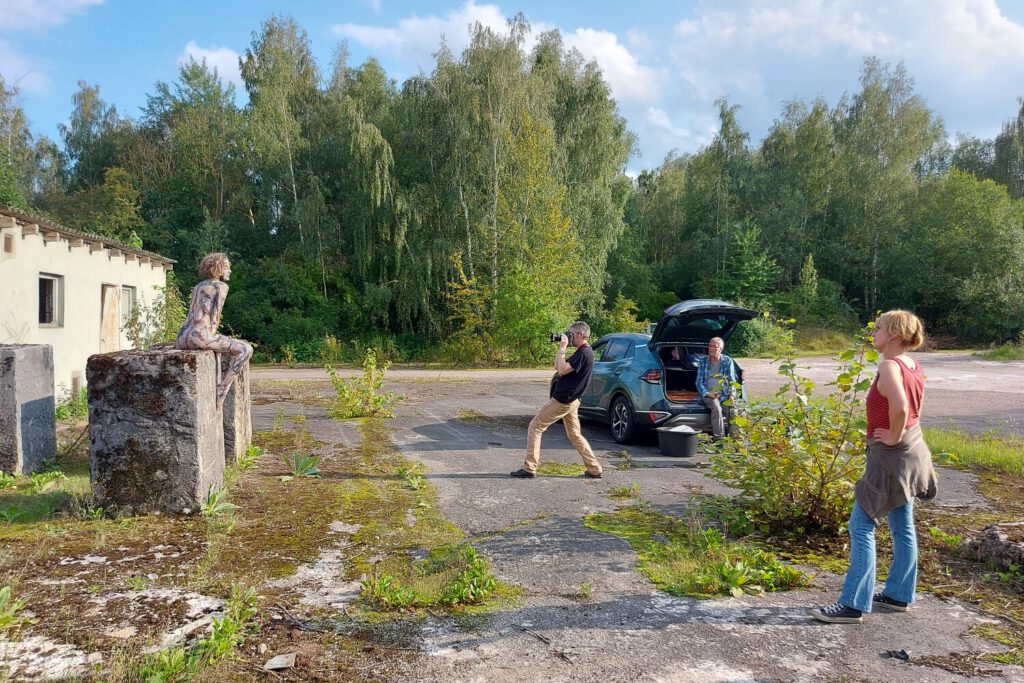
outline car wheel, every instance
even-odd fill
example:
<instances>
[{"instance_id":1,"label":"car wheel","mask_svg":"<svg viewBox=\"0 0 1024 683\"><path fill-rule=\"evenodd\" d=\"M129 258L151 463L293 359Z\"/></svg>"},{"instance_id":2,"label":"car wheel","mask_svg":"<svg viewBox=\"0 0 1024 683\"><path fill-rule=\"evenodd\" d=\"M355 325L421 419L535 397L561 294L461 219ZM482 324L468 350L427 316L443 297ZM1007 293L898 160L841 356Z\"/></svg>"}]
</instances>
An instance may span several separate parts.
<instances>
[{"instance_id":1,"label":"car wheel","mask_svg":"<svg viewBox=\"0 0 1024 683\"><path fill-rule=\"evenodd\" d=\"M611 433L613 438L617 443L624 444L628 443L633 437L636 429L633 410L628 399L623 396L618 396L613 400L610 412L609 424Z\"/></svg>"}]
</instances>

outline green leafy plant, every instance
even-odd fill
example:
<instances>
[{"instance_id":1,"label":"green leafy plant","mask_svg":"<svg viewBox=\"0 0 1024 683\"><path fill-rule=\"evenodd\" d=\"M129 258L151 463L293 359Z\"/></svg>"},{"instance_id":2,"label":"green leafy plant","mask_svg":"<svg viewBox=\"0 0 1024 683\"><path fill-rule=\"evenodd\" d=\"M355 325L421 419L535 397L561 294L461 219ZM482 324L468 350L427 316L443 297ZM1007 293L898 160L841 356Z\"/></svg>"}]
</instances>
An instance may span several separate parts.
<instances>
[{"instance_id":1,"label":"green leafy plant","mask_svg":"<svg viewBox=\"0 0 1024 683\"><path fill-rule=\"evenodd\" d=\"M0 490L2 490L15 487L17 483L17 477L6 472L0 471Z\"/></svg>"},{"instance_id":2,"label":"green leafy plant","mask_svg":"<svg viewBox=\"0 0 1024 683\"><path fill-rule=\"evenodd\" d=\"M217 516L237 509L238 506L227 501L228 490L223 488L219 489L211 488L206 502L202 508L203 515L209 517Z\"/></svg>"},{"instance_id":3,"label":"green leafy plant","mask_svg":"<svg viewBox=\"0 0 1024 683\"><path fill-rule=\"evenodd\" d=\"M61 421L72 420L78 420L88 416L88 390L84 388L76 394L69 395L68 397L57 404L55 411L56 419Z\"/></svg>"},{"instance_id":4,"label":"green leafy plant","mask_svg":"<svg viewBox=\"0 0 1024 683\"><path fill-rule=\"evenodd\" d=\"M361 581L363 598L375 603L380 607L391 610L408 608L417 600L414 592L388 573L379 577L365 579Z\"/></svg>"},{"instance_id":5,"label":"green leafy plant","mask_svg":"<svg viewBox=\"0 0 1024 683\"><path fill-rule=\"evenodd\" d=\"M321 474L318 467L321 457L296 451L290 458L287 454L282 456L282 460L290 472L290 474L281 476L280 479L285 482L301 477L314 478L320 478Z\"/></svg>"},{"instance_id":6,"label":"green leafy plant","mask_svg":"<svg viewBox=\"0 0 1024 683\"><path fill-rule=\"evenodd\" d=\"M787 380L771 401L750 407L746 415L735 416L732 423L741 428L738 437L726 440L722 453L712 457L712 474L722 482L740 491L740 500L754 525L761 530L783 533L800 533L817 530L837 535L843 533L853 496L853 486L863 471L865 443L864 397L871 383L867 368L878 360L878 353L865 345L866 337L839 356L840 369L831 386L835 388L823 397L814 396L815 382L798 374L791 346L781 361L778 372Z\"/></svg>"},{"instance_id":7,"label":"green leafy plant","mask_svg":"<svg viewBox=\"0 0 1024 683\"><path fill-rule=\"evenodd\" d=\"M635 483L628 486L614 486L609 489L608 494L609 497L615 499L625 499L636 498L640 496L641 488L638 484Z\"/></svg>"},{"instance_id":8,"label":"green leafy plant","mask_svg":"<svg viewBox=\"0 0 1024 683\"><path fill-rule=\"evenodd\" d=\"M424 477L420 475L411 474L404 476L404 481L409 488L413 490L420 490L426 481Z\"/></svg>"},{"instance_id":9,"label":"green leafy plant","mask_svg":"<svg viewBox=\"0 0 1024 683\"><path fill-rule=\"evenodd\" d=\"M335 393L331 401L331 408L333 416L338 419L348 419L362 417L393 417L390 407L402 398L399 394L381 391L390 362L386 360L378 362L377 351L371 348L367 350L363 362L363 376L349 380L339 377L333 366L329 365L325 366Z\"/></svg>"},{"instance_id":10,"label":"green leafy plant","mask_svg":"<svg viewBox=\"0 0 1024 683\"><path fill-rule=\"evenodd\" d=\"M929 531L932 537L937 541L945 545L952 547L958 547L963 543L964 537L958 534L950 534L941 530L937 527L929 527Z\"/></svg>"},{"instance_id":11,"label":"green leafy plant","mask_svg":"<svg viewBox=\"0 0 1024 683\"><path fill-rule=\"evenodd\" d=\"M14 598L14 584L8 583L0 588L0 635L18 632L23 626L35 623L38 621L19 614L27 604L27 600Z\"/></svg>"},{"instance_id":12,"label":"green leafy plant","mask_svg":"<svg viewBox=\"0 0 1024 683\"><path fill-rule=\"evenodd\" d=\"M37 472L32 474L30 478L32 486L32 490L34 494L44 493L55 488L58 482L67 480L67 478L61 471L48 471L46 472Z\"/></svg>"},{"instance_id":13,"label":"green leafy plant","mask_svg":"<svg viewBox=\"0 0 1024 683\"><path fill-rule=\"evenodd\" d=\"M497 578L491 573L487 562L474 547L463 545L461 549L462 559L466 566L442 591L439 600L442 604L454 605L459 604L479 604L497 588Z\"/></svg>"},{"instance_id":14,"label":"green leafy plant","mask_svg":"<svg viewBox=\"0 0 1024 683\"><path fill-rule=\"evenodd\" d=\"M252 468L258 460L265 452L264 448L254 445L250 445L245 452L240 455L236 463L237 468L244 471Z\"/></svg>"}]
</instances>

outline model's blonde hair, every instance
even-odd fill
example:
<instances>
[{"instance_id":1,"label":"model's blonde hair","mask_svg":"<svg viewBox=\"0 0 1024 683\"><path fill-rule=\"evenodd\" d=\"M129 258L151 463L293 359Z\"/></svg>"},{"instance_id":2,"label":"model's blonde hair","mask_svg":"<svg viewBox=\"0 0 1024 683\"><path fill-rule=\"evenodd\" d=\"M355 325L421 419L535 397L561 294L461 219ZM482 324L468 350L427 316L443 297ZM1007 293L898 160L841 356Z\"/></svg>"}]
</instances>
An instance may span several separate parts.
<instances>
[{"instance_id":1,"label":"model's blonde hair","mask_svg":"<svg viewBox=\"0 0 1024 683\"><path fill-rule=\"evenodd\" d=\"M901 339L904 347L910 350L919 348L924 343L924 329L922 321L914 314L905 310L896 309L888 311L879 316L876 322L876 328L882 328Z\"/></svg>"},{"instance_id":2,"label":"model's blonde hair","mask_svg":"<svg viewBox=\"0 0 1024 683\"><path fill-rule=\"evenodd\" d=\"M199 267L200 273L204 278L211 279L219 279L227 269L229 258L225 253L219 252L208 254L204 257Z\"/></svg>"}]
</instances>

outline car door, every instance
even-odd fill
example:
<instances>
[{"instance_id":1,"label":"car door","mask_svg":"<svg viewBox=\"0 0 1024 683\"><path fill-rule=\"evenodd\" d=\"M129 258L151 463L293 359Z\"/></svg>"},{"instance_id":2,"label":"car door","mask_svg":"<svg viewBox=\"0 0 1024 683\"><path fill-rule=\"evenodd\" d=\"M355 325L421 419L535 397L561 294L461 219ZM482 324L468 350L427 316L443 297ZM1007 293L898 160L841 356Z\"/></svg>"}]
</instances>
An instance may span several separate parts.
<instances>
[{"instance_id":1,"label":"car door","mask_svg":"<svg viewBox=\"0 0 1024 683\"><path fill-rule=\"evenodd\" d=\"M585 406L587 413L600 416L604 414L607 408L609 394L617 384L624 368L624 361L630 346L630 340L613 338L603 347L600 359L595 356L595 365L590 385L581 400L581 408Z\"/></svg>"}]
</instances>

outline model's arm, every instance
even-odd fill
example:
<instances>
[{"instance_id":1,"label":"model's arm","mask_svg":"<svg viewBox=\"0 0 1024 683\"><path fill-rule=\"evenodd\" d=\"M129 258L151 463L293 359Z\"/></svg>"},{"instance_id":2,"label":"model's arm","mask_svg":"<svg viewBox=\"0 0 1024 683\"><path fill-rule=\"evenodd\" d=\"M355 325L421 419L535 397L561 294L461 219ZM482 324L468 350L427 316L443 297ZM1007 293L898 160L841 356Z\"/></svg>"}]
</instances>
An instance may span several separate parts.
<instances>
[{"instance_id":1,"label":"model's arm","mask_svg":"<svg viewBox=\"0 0 1024 683\"><path fill-rule=\"evenodd\" d=\"M223 282L216 282L214 286L216 290L215 309L215 314L213 318L213 331L216 332L219 327L224 305L228 291L228 285Z\"/></svg>"},{"instance_id":2,"label":"model's arm","mask_svg":"<svg viewBox=\"0 0 1024 683\"><path fill-rule=\"evenodd\" d=\"M898 444L903 435L908 418L909 404L902 381L902 375L898 362L891 360L886 360L879 366L878 390L889 402L889 429L878 428L872 436L888 445Z\"/></svg>"},{"instance_id":3,"label":"model's arm","mask_svg":"<svg viewBox=\"0 0 1024 683\"><path fill-rule=\"evenodd\" d=\"M569 374L575 370L566 359L566 351L568 344L568 337L562 334L562 339L556 356L555 365L556 371L560 377Z\"/></svg>"}]
</instances>

